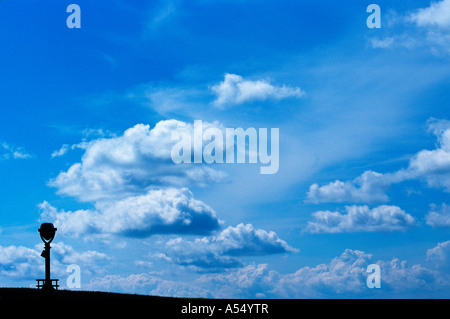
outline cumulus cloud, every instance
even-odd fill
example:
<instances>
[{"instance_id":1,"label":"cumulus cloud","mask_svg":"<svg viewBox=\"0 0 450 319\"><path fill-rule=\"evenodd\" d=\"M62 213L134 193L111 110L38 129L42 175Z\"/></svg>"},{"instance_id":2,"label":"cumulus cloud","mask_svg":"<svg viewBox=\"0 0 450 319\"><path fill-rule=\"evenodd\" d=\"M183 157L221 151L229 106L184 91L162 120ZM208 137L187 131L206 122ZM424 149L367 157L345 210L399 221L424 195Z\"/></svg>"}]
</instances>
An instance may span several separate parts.
<instances>
[{"instance_id":1,"label":"cumulus cloud","mask_svg":"<svg viewBox=\"0 0 450 319\"><path fill-rule=\"evenodd\" d=\"M266 264L256 265L252 264L235 270L229 273L223 274L209 274L203 275L191 281L180 281L166 280L146 273L136 274L125 276L112 275L93 279L89 284L85 285L88 289L107 291L114 291L176 297L209 298L244 298L261 297L260 291L263 291L271 285L267 282L268 276L268 268Z\"/></svg>"},{"instance_id":2,"label":"cumulus cloud","mask_svg":"<svg viewBox=\"0 0 450 319\"><path fill-rule=\"evenodd\" d=\"M331 233L354 232L394 231L403 231L415 225L415 221L413 217L405 212L397 206L382 205L371 209L365 205L363 206L346 206L346 213L331 211L318 211L312 214L314 221L309 221L305 231L313 233Z\"/></svg>"},{"instance_id":3,"label":"cumulus cloud","mask_svg":"<svg viewBox=\"0 0 450 319\"><path fill-rule=\"evenodd\" d=\"M32 248L21 246L0 246L0 283L14 282L27 284L34 283L35 278L41 278L44 274L44 259L40 256L43 249L43 244L39 244ZM67 265L74 263L78 264L83 267L83 273L86 274L94 273L99 274L99 262L110 260L106 255L93 250L85 251L76 251L73 247L62 242L52 243L52 274L56 276L66 276L66 269ZM65 285L62 281L59 283Z\"/></svg>"},{"instance_id":4,"label":"cumulus cloud","mask_svg":"<svg viewBox=\"0 0 450 319\"><path fill-rule=\"evenodd\" d=\"M420 297L428 297L435 292L440 292L444 298L449 296L450 282L448 276L436 270L429 269L417 264L410 266L406 261L395 258L386 261L374 259L372 255L358 250L346 249L342 254L334 258L328 263L302 267L293 273L283 274L270 269L267 264L252 264L223 273L215 274L205 274L191 281L177 281L165 280L145 273L123 277L119 276L109 276L101 278L96 278L89 283L89 288L110 291L135 292L154 295L184 297L221 298L341 298L404 298L409 296ZM366 285L367 275L367 265L377 263L381 269L381 275L382 289L368 289Z\"/></svg>"},{"instance_id":5,"label":"cumulus cloud","mask_svg":"<svg viewBox=\"0 0 450 319\"><path fill-rule=\"evenodd\" d=\"M176 165L171 158L171 150L176 142L171 139L172 132L178 129L183 129L192 132L194 125L175 120L159 121L152 130L149 125L139 124L125 131L123 135L118 137L96 139L85 145L85 152L80 162L72 165L66 172L62 172L55 178L50 181L50 185L57 188L59 194L75 197L82 201L96 201L145 193L148 189L156 187L198 185L205 185L211 182L222 181L225 177L225 173L203 165ZM219 126L218 123L204 123L205 128Z\"/></svg>"},{"instance_id":6,"label":"cumulus cloud","mask_svg":"<svg viewBox=\"0 0 450 319\"><path fill-rule=\"evenodd\" d=\"M280 239L276 233L272 231L267 232L267 231L260 229L256 229L250 224L245 225L242 223L234 227L229 227L224 230L216 237L203 239L207 245L217 245L223 253L235 256L244 255L262 255L289 252L297 252L298 250L289 246L285 241Z\"/></svg>"},{"instance_id":7,"label":"cumulus cloud","mask_svg":"<svg viewBox=\"0 0 450 319\"><path fill-rule=\"evenodd\" d=\"M175 281L163 279L147 273L133 274L127 276L111 275L103 277L96 277L84 286L88 289L112 292L112 291L155 295L160 296L182 297L205 298L241 298L260 297L258 290L263 291L267 286L266 280L268 273L268 268L266 264L256 265L252 264L235 270L229 273L223 274L209 274L203 275L191 281Z\"/></svg>"},{"instance_id":8,"label":"cumulus cloud","mask_svg":"<svg viewBox=\"0 0 450 319\"><path fill-rule=\"evenodd\" d=\"M111 260L106 254L91 250L85 251L80 252L74 249L73 247L62 242L58 242L56 243L52 243L52 258L54 258L63 264L71 264L94 265L100 262ZM42 245L38 245L35 249L39 249Z\"/></svg>"},{"instance_id":9,"label":"cumulus cloud","mask_svg":"<svg viewBox=\"0 0 450 319\"><path fill-rule=\"evenodd\" d=\"M450 27L450 0L443 0L441 1L435 1L431 2L429 7L419 9L411 14L409 18L419 26L435 26L443 28L447 28Z\"/></svg>"},{"instance_id":10,"label":"cumulus cloud","mask_svg":"<svg viewBox=\"0 0 450 319\"><path fill-rule=\"evenodd\" d=\"M409 180L424 180L430 188L442 188L445 192L450 192L450 121L432 119L428 121L428 128L437 138L437 144L436 149L430 150L422 150L412 156L409 162L408 167L391 173L387 173L383 174L372 171L366 171L352 181L344 181L336 180L320 187L317 183L311 185L308 192L306 201L313 203L336 202L371 203L379 203L388 202L389 198L386 193L391 185Z\"/></svg>"},{"instance_id":11,"label":"cumulus cloud","mask_svg":"<svg viewBox=\"0 0 450 319\"><path fill-rule=\"evenodd\" d=\"M291 247L274 232L255 228L250 224L245 225L242 223L234 227L230 226L223 230L216 236L198 238L192 241L185 240L181 238L172 239L165 244L163 257L177 264L211 269L216 268L234 268L242 265L235 257L240 256L247 256L266 255L283 253L298 252L298 250Z\"/></svg>"},{"instance_id":12,"label":"cumulus cloud","mask_svg":"<svg viewBox=\"0 0 450 319\"><path fill-rule=\"evenodd\" d=\"M434 120L429 122L429 130L433 132L437 137L438 141L438 145L436 149L432 150L423 150L418 153L412 158L406 171L400 171L399 174L403 174L406 178L421 178L425 180L429 187L438 188L443 188L446 192L450 192L450 122L445 120Z\"/></svg>"},{"instance_id":13,"label":"cumulus cloud","mask_svg":"<svg viewBox=\"0 0 450 319\"><path fill-rule=\"evenodd\" d=\"M445 204L443 204L439 207L435 205L432 205L432 209L430 211L426 216L426 223L431 226L434 227L450 227L450 206Z\"/></svg>"},{"instance_id":14,"label":"cumulus cloud","mask_svg":"<svg viewBox=\"0 0 450 319\"><path fill-rule=\"evenodd\" d=\"M291 97L299 98L305 94L299 87L275 86L264 80L258 80L254 81L250 80L244 80L243 77L235 74L225 74L224 81L211 87L211 89L217 96L216 100L212 103L217 107L225 107L229 105L235 105L258 100L261 101L269 99L279 100Z\"/></svg>"},{"instance_id":15,"label":"cumulus cloud","mask_svg":"<svg viewBox=\"0 0 450 319\"><path fill-rule=\"evenodd\" d=\"M39 272L41 261L40 253L36 250L21 246L0 246L0 278L26 279L35 278Z\"/></svg>"},{"instance_id":16,"label":"cumulus cloud","mask_svg":"<svg viewBox=\"0 0 450 319\"><path fill-rule=\"evenodd\" d=\"M433 262L437 267L441 268L445 268L446 267L449 271L450 269L450 241L446 241L446 242L439 243L438 245L428 250L426 254L427 260Z\"/></svg>"},{"instance_id":17,"label":"cumulus cloud","mask_svg":"<svg viewBox=\"0 0 450 319\"><path fill-rule=\"evenodd\" d=\"M337 295L353 294L356 295L364 291L367 274L366 269L372 259L372 255L356 250L346 249L340 256L333 258L329 264L320 264L314 267L305 267L298 269L295 273L283 275L275 272L272 273L270 279L274 288L274 293L283 298L316 298Z\"/></svg>"},{"instance_id":18,"label":"cumulus cloud","mask_svg":"<svg viewBox=\"0 0 450 319\"><path fill-rule=\"evenodd\" d=\"M204 203L193 198L192 192L185 188L180 189L169 188L165 189L150 190L145 195L132 196L115 201L100 202L95 204L95 209L71 211L60 211L46 202L40 203L41 219L51 221L61 230L61 234L65 234L76 237L89 234L94 236L98 234L107 235L115 235L138 238L146 237L156 234L206 234L219 228L221 223L217 218L214 210Z\"/></svg>"},{"instance_id":19,"label":"cumulus cloud","mask_svg":"<svg viewBox=\"0 0 450 319\"><path fill-rule=\"evenodd\" d=\"M385 192L389 184L388 178L384 175L373 171L367 171L352 181L344 182L337 180L321 187L316 183L311 185L307 194L307 201L314 203L331 202L349 202L362 203L383 202L387 202L389 199Z\"/></svg>"}]
</instances>

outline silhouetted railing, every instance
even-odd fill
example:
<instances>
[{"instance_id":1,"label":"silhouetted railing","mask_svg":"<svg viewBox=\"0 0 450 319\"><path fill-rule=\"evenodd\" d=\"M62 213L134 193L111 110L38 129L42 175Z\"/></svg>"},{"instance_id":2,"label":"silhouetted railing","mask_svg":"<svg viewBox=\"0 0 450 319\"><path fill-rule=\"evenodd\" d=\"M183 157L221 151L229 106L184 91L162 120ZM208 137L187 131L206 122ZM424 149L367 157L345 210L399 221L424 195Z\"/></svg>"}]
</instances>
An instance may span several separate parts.
<instances>
[{"instance_id":1,"label":"silhouetted railing","mask_svg":"<svg viewBox=\"0 0 450 319\"><path fill-rule=\"evenodd\" d=\"M44 286L46 279L36 279L37 283L37 285L36 285L38 289L42 289ZM51 281L52 287L56 290L58 290L59 285L58 283L59 279L50 279Z\"/></svg>"}]
</instances>

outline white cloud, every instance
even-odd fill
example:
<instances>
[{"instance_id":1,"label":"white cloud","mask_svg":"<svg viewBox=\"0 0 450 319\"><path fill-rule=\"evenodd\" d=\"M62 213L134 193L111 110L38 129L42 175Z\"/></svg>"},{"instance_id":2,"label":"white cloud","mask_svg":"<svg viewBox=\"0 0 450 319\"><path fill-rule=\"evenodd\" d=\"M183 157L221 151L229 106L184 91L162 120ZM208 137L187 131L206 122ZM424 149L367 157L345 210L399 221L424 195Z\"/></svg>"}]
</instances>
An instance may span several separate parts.
<instances>
[{"instance_id":1,"label":"white cloud","mask_svg":"<svg viewBox=\"0 0 450 319\"><path fill-rule=\"evenodd\" d=\"M44 260L41 256L44 244L37 244L34 248L30 248L22 246L0 246L0 281L4 284L13 282L26 285L33 286L36 278L42 278L44 275ZM66 268L68 264L76 263L80 265L83 269L84 274L94 273L99 274L101 270L99 266L99 262L110 260L105 254L90 250L81 252L77 251L73 247L62 242L58 242L51 245L52 267L52 276L66 276ZM65 282L60 282L63 286Z\"/></svg>"},{"instance_id":2,"label":"white cloud","mask_svg":"<svg viewBox=\"0 0 450 319\"><path fill-rule=\"evenodd\" d=\"M427 49L434 55L440 57L447 57L450 53L450 27L450 0L443 0L441 1L432 1L428 7L416 9L403 14L399 14L393 11L388 11L385 18L386 20L385 27L381 29L385 36L382 38L369 38L368 43L372 48L381 48L385 49L398 48L412 50Z\"/></svg>"},{"instance_id":3,"label":"white cloud","mask_svg":"<svg viewBox=\"0 0 450 319\"><path fill-rule=\"evenodd\" d=\"M395 38L393 37L387 37L383 39L378 39L374 38L370 39L370 44L372 48L383 48L383 49L391 47L394 43L395 42Z\"/></svg>"},{"instance_id":4,"label":"white cloud","mask_svg":"<svg viewBox=\"0 0 450 319\"><path fill-rule=\"evenodd\" d=\"M225 229L216 236L198 238L192 241L185 240L181 238L172 239L165 244L163 257L172 262L181 265L212 269L234 268L242 265L240 261L234 257L241 256L246 256L265 255L294 252L298 252L298 250L289 246L284 240L280 239L275 232L256 229L250 224L245 225L241 223L235 227L230 226Z\"/></svg>"},{"instance_id":5,"label":"white cloud","mask_svg":"<svg viewBox=\"0 0 450 319\"><path fill-rule=\"evenodd\" d=\"M55 150L51 155L52 158L56 157L60 157L66 154L69 150L70 149L68 144L64 144L59 150Z\"/></svg>"},{"instance_id":6,"label":"white cloud","mask_svg":"<svg viewBox=\"0 0 450 319\"><path fill-rule=\"evenodd\" d=\"M429 129L438 137L439 146L433 150L423 150L417 153L410 161L408 169L404 172L398 172L405 175L406 178L421 178L425 179L429 187L438 188L443 188L445 191L450 192L450 126L448 121L434 121L429 124Z\"/></svg>"},{"instance_id":7,"label":"white cloud","mask_svg":"<svg viewBox=\"0 0 450 319\"><path fill-rule=\"evenodd\" d=\"M274 253L297 252L298 250L289 246L285 241L280 239L276 233L272 231L267 232L267 231L260 229L256 229L250 224L245 225L242 223L234 227L229 227L224 230L216 237L206 239L207 245L217 245L221 248L219 250L227 254L236 256L243 255L264 255Z\"/></svg>"},{"instance_id":8,"label":"white cloud","mask_svg":"<svg viewBox=\"0 0 450 319\"><path fill-rule=\"evenodd\" d=\"M388 261L374 260L373 256L362 251L346 249L342 254L334 258L328 263L302 267L293 273L284 274L269 269L267 264L252 264L223 273L215 274L206 274L190 281L177 281L165 280L145 273L123 277L119 276L109 276L102 278L96 278L87 285L89 289L135 293L165 296L213 298L348 298L387 298L428 297L437 292L439 298L447 298L449 294L450 282L448 276L441 272L429 269L417 264L409 266L407 262L394 258ZM366 282L368 274L366 270L368 265L377 263L381 268L381 289L367 289Z\"/></svg>"},{"instance_id":9,"label":"white cloud","mask_svg":"<svg viewBox=\"0 0 450 319\"><path fill-rule=\"evenodd\" d=\"M389 198L386 193L390 185L410 180L425 180L429 188L442 188L445 192L450 192L450 121L432 119L428 121L428 128L437 138L438 144L435 150L423 150L411 157L407 168L390 173L381 174L370 170L365 172L353 180L344 182L339 180L320 186L316 183L311 185L308 192L306 201L313 203L336 202L371 203L379 203L388 202Z\"/></svg>"},{"instance_id":10,"label":"white cloud","mask_svg":"<svg viewBox=\"0 0 450 319\"><path fill-rule=\"evenodd\" d=\"M381 267L381 282L382 288L386 294L391 294L408 298L408 296L412 296L414 298L431 298L434 296L448 296L448 292L450 287L450 283L448 275L444 272L440 272L423 266L419 264L415 264L409 267L407 260L401 260L397 258L394 258L390 261L377 262Z\"/></svg>"},{"instance_id":11,"label":"white cloud","mask_svg":"<svg viewBox=\"0 0 450 319\"><path fill-rule=\"evenodd\" d=\"M439 208L433 204L432 209L426 216L426 223L431 226L434 227L450 227L450 206L445 204L441 204L443 205Z\"/></svg>"},{"instance_id":12,"label":"white cloud","mask_svg":"<svg viewBox=\"0 0 450 319\"><path fill-rule=\"evenodd\" d=\"M419 9L415 12L410 15L409 19L417 24L417 25L422 27L427 26L435 26L443 28L447 28L450 27L450 0L443 0L441 1L435 1L431 2L429 7Z\"/></svg>"},{"instance_id":13,"label":"white cloud","mask_svg":"<svg viewBox=\"0 0 450 319\"><path fill-rule=\"evenodd\" d=\"M67 144L63 144L59 150L55 150L51 155L52 158L64 156L68 151L76 149L80 149L84 150L87 148L88 144L88 142L84 141L79 143L70 145Z\"/></svg>"},{"instance_id":14,"label":"white cloud","mask_svg":"<svg viewBox=\"0 0 450 319\"><path fill-rule=\"evenodd\" d=\"M439 267L447 267L450 271L450 239L449 241L438 243L438 245L428 250L426 254L427 260L432 262L434 263Z\"/></svg>"},{"instance_id":15,"label":"white cloud","mask_svg":"<svg viewBox=\"0 0 450 319\"><path fill-rule=\"evenodd\" d=\"M15 147L4 142L0 144L0 159L25 159L32 158L33 156L27 152L21 147Z\"/></svg>"},{"instance_id":16,"label":"white cloud","mask_svg":"<svg viewBox=\"0 0 450 319\"><path fill-rule=\"evenodd\" d=\"M336 257L328 264L320 264L314 267L305 267L298 269L295 273L283 275L275 272L272 273L270 279L274 288L274 293L282 298L315 298L348 294L357 295L365 291L365 281L367 277L366 268L371 263L372 255L356 250L346 249L340 256Z\"/></svg>"},{"instance_id":17,"label":"white cloud","mask_svg":"<svg viewBox=\"0 0 450 319\"><path fill-rule=\"evenodd\" d=\"M268 288L270 284L268 281L268 268L266 264L256 265L252 264L235 270L225 274L209 274L203 275L191 281L177 281L167 280L144 273L125 276L112 275L93 279L89 284L85 285L88 289L107 291L114 291L176 297L211 298L248 298L261 296L260 292Z\"/></svg>"},{"instance_id":18,"label":"white cloud","mask_svg":"<svg viewBox=\"0 0 450 319\"><path fill-rule=\"evenodd\" d=\"M354 232L395 231L403 231L415 225L415 221L413 217L396 206L382 205L371 209L365 205L363 206L346 206L346 213L327 211L318 211L312 214L314 221L309 221L305 231L313 233L331 233Z\"/></svg>"},{"instance_id":19,"label":"white cloud","mask_svg":"<svg viewBox=\"0 0 450 319\"><path fill-rule=\"evenodd\" d=\"M241 104L246 102L250 102L258 100L261 101L268 99L280 100L286 98L292 97L299 98L305 94L299 87L275 86L264 80L258 80L254 81L248 80L244 80L243 77L235 74L225 74L224 81L211 87L212 91L217 95L217 99L212 103L217 107L225 107L230 105Z\"/></svg>"},{"instance_id":20,"label":"white cloud","mask_svg":"<svg viewBox=\"0 0 450 319\"><path fill-rule=\"evenodd\" d=\"M41 215L41 220L52 221L61 233L77 237L82 235L94 237L98 235L117 235L137 238L150 236L154 234L206 234L219 228L221 222L217 219L215 211L210 207L202 202L193 198L192 194L187 188L180 189L169 188L152 190L143 195L132 196L118 200L103 201L95 204L95 209L87 210L79 210L74 212L59 211L46 202L40 203Z\"/></svg>"},{"instance_id":21,"label":"white cloud","mask_svg":"<svg viewBox=\"0 0 450 319\"><path fill-rule=\"evenodd\" d=\"M190 88L162 88L149 85L142 88L138 88L135 98L140 98L142 103L149 106L160 114L165 116L169 116L175 113L183 112L183 114L190 114L195 110L199 110L201 107L201 102L196 101L201 98L203 92Z\"/></svg>"},{"instance_id":22,"label":"white cloud","mask_svg":"<svg viewBox=\"0 0 450 319\"><path fill-rule=\"evenodd\" d=\"M159 121L152 130L149 125L139 124L125 131L123 135L118 137L96 139L83 146L85 151L80 163L73 164L66 172L62 172L55 178L51 180L49 184L58 189L58 194L67 195L78 198L82 201L95 201L141 194L154 187L198 185L205 185L211 182L221 181L225 178L225 174L205 165L176 165L171 158L171 149L176 142L171 140L171 135L174 130L183 129L192 132L194 125L175 120ZM203 122L204 127L220 127L220 124Z\"/></svg>"},{"instance_id":23,"label":"white cloud","mask_svg":"<svg viewBox=\"0 0 450 319\"><path fill-rule=\"evenodd\" d=\"M97 277L91 280L89 283L83 284L83 289L93 290L97 291L116 292L130 293L137 294L149 294L155 287L163 282L163 280L157 277L144 273L140 274L133 274L126 277L117 275L108 275L104 277Z\"/></svg>"},{"instance_id":24,"label":"white cloud","mask_svg":"<svg viewBox=\"0 0 450 319\"><path fill-rule=\"evenodd\" d=\"M36 278L36 275L39 274L41 263L39 263L41 258L39 252L33 249L21 246L0 246L0 278L4 277L5 278L25 279Z\"/></svg>"},{"instance_id":25,"label":"white cloud","mask_svg":"<svg viewBox=\"0 0 450 319\"><path fill-rule=\"evenodd\" d=\"M164 1L157 6L151 9L148 13L146 19L144 23L145 26L143 30L142 35L143 39L154 36L160 28L169 23L175 19L179 10L178 5L176 1Z\"/></svg>"},{"instance_id":26,"label":"white cloud","mask_svg":"<svg viewBox=\"0 0 450 319\"><path fill-rule=\"evenodd\" d=\"M52 158L59 157L63 156L72 150L78 149L85 150L89 144L88 140L103 138L108 138L117 137L114 133L108 130L105 130L101 128L93 129L95 128L88 128L80 131L76 129L76 132L71 132L74 133L81 134L83 137L81 142L71 145L67 144L63 144L59 149L52 152L51 156Z\"/></svg>"},{"instance_id":27,"label":"white cloud","mask_svg":"<svg viewBox=\"0 0 450 319\"><path fill-rule=\"evenodd\" d=\"M389 184L387 176L373 171L367 171L352 181L343 182L338 180L323 186L316 184L311 185L307 194L307 201L314 203L331 202L347 202L362 203L383 202L387 202L389 199L385 192Z\"/></svg>"},{"instance_id":28,"label":"white cloud","mask_svg":"<svg viewBox=\"0 0 450 319\"><path fill-rule=\"evenodd\" d=\"M52 249L51 250L52 257L57 258L55 259L64 264L71 264L94 265L102 261L106 261L111 259L105 254L95 251L90 250L81 252L76 251L73 247L62 242L56 242L51 245ZM36 245L37 248L43 246L41 245Z\"/></svg>"},{"instance_id":29,"label":"white cloud","mask_svg":"<svg viewBox=\"0 0 450 319\"><path fill-rule=\"evenodd\" d=\"M370 38L368 45L375 49L401 49L416 50L424 46L428 47L432 44L437 44L436 39L429 38L427 35L419 37L420 36L413 36L409 34L402 34L400 35L391 35L379 38Z\"/></svg>"}]
</instances>

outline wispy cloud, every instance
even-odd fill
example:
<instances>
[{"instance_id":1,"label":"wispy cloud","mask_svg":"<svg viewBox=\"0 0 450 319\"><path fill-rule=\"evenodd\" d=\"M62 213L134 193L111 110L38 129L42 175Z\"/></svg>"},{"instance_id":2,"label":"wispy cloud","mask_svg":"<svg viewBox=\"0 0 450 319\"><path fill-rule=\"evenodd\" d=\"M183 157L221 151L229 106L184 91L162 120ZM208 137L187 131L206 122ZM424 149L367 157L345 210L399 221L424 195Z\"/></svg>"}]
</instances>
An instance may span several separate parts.
<instances>
[{"instance_id":1,"label":"wispy cloud","mask_svg":"<svg viewBox=\"0 0 450 319\"><path fill-rule=\"evenodd\" d=\"M4 142L0 144L0 158L7 159L25 159L32 158L33 156L22 148L23 147L15 147L7 143Z\"/></svg>"},{"instance_id":2,"label":"wispy cloud","mask_svg":"<svg viewBox=\"0 0 450 319\"><path fill-rule=\"evenodd\" d=\"M411 215L406 213L397 206L382 205L371 209L364 204L363 206L346 206L346 213L331 211L318 211L312 214L314 221L310 221L305 231L312 233L337 233L350 232L399 231L403 231L408 229L415 225L415 220Z\"/></svg>"},{"instance_id":3,"label":"wispy cloud","mask_svg":"<svg viewBox=\"0 0 450 319\"><path fill-rule=\"evenodd\" d=\"M234 105L241 104L248 102L259 101L263 101L268 99L279 100L292 97L297 98L301 97L306 93L297 87L279 86L275 86L271 84L266 80L244 80L242 76L234 74L227 74L225 76L224 81L211 87L211 90L215 93L217 97L213 104L215 106L221 108Z\"/></svg>"},{"instance_id":4,"label":"wispy cloud","mask_svg":"<svg viewBox=\"0 0 450 319\"><path fill-rule=\"evenodd\" d=\"M143 39L146 39L156 34L157 30L163 26L168 23L178 15L179 9L180 1L172 0L167 1L159 1L157 5L149 10L147 14L144 18L144 26L142 34Z\"/></svg>"},{"instance_id":5,"label":"wispy cloud","mask_svg":"<svg viewBox=\"0 0 450 319\"><path fill-rule=\"evenodd\" d=\"M450 0L444 0L440 1L432 1L428 7L415 9L408 13L400 14L390 12L387 16L388 21L386 29L388 33L386 37L382 38L369 38L369 44L371 47L384 49L391 48L398 48L413 49L424 48L430 50L431 53L438 56L446 56L450 55L450 34L449 30L450 22Z\"/></svg>"},{"instance_id":6,"label":"wispy cloud","mask_svg":"<svg viewBox=\"0 0 450 319\"><path fill-rule=\"evenodd\" d=\"M71 150L78 149L86 149L88 142L83 142L79 143L70 145L66 144L63 144L60 149L54 151L51 155L52 158L64 156L68 152Z\"/></svg>"},{"instance_id":7,"label":"wispy cloud","mask_svg":"<svg viewBox=\"0 0 450 319\"><path fill-rule=\"evenodd\" d=\"M430 119L428 122L428 130L436 136L438 143L437 149L429 150L422 150L411 157L408 167L397 171L383 174L371 171L366 171L358 177L351 181L342 181L336 180L320 187L317 183L311 185L307 194L307 201L314 203L335 202L344 202L363 203L386 202L390 200L386 193L390 185L410 180L424 180L429 187L441 189L450 193L450 121L444 120Z\"/></svg>"},{"instance_id":8,"label":"wispy cloud","mask_svg":"<svg viewBox=\"0 0 450 319\"><path fill-rule=\"evenodd\" d=\"M83 129L81 132L77 131L77 133L81 133L82 137L82 141L71 145L67 144L63 144L59 149L52 152L51 156L52 158L59 157L66 155L69 151L77 149L85 150L89 144L89 140L93 140L101 138L109 138L116 137L115 134L107 130L101 129L102 128L96 129L91 128L89 129Z\"/></svg>"}]
</instances>

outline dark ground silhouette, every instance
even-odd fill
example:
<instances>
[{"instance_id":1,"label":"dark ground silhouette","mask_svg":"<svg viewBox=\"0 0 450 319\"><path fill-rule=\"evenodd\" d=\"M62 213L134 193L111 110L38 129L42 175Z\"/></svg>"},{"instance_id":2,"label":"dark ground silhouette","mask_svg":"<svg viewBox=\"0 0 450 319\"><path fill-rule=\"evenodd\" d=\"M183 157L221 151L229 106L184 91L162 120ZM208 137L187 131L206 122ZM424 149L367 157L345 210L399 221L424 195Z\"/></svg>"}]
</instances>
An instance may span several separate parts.
<instances>
[{"instance_id":1,"label":"dark ground silhouette","mask_svg":"<svg viewBox=\"0 0 450 319\"><path fill-rule=\"evenodd\" d=\"M211 299L166 297L130 294L88 291L53 290L48 292L34 288L0 288L0 310L13 309L15 314L30 313L33 318L37 314L44 319L46 313L59 317L73 317L74 312L88 318L100 316L103 318L116 317L125 313L127 319L134 318L138 316L146 318L255 318L286 318L284 314L286 305L281 301L272 300L240 299ZM236 314L226 313L227 306L235 312L237 304L241 310L243 304L259 304L259 313L255 313L256 307L253 307L253 313L248 312ZM268 313L261 313L261 304L269 304ZM210 309L215 308L214 314L204 312L206 308ZM183 313L183 309L190 309L190 313ZM291 307L296 301L290 301ZM203 314L198 308L203 307ZM192 312L195 307L196 313Z\"/></svg>"},{"instance_id":2,"label":"dark ground silhouette","mask_svg":"<svg viewBox=\"0 0 450 319\"><path fill-rule=\"evenodd\" d=\"M100 317L104 318L121 316L125 313L127 319L138 317L153 318L300 318L307 314L314 314L322 317L342 315L348 318L365 318L367 313L379 314L384 316L388 313L401 318L416 315L425 309L432 309L442 313L448 309L448 300L427 300L397 299L385 300L317 299L310 300L262 299L217 299L183 298L152 296L103 292L58 290L47 292L33 288L0 288L0 307L6 315L8 309L13 310L13 314L26 318L28 313L33 317L44 318L52 315L56 317L75 317L80 314L85 318ZM268 313L248 313L226 313L225 308L236 309L237 304L241 308L243 304L267 304ZM182 309L188 306L191 310L195 307L215 307L216 310L213 315L209 313L183 313Z\"/></svg>"},{"instance_id":3,"label":"dark ground silhouette","mask_svg":"<svg viewBox=\"0 0 450 319\"><path fill-rule=\"evenodd\" d=\"M178 298L162 297L131 294L113 293L107 292L85 291L57 290L46 293L47 292L34 288L0 288L0 301L15 300L72 300L76 299L95 300L93 299L102 300L117 300L121 299L124 300L128 299L139 300L156 300L161 301L165 299L176 299Z\"/></svg>"}]
</instances>

